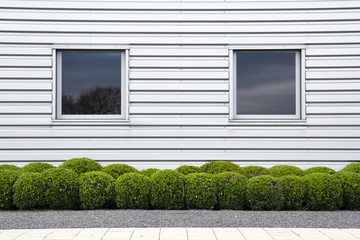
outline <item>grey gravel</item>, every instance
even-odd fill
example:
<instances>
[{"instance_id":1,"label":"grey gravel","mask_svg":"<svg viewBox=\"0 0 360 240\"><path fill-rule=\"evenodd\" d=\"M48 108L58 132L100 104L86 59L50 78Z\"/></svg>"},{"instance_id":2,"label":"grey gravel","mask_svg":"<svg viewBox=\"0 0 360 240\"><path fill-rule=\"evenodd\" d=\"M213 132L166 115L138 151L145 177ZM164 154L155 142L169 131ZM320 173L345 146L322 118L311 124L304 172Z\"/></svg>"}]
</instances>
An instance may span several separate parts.
<instances>
[{"instance_id":1,"label":"grey gravel","mask_svg":"<svg viewBox=\"0 0 360 240\"><path fill-rule=\"evenodd\" d=\"M199 210L124 210L63 211L46 210L42 211L0 211L0 229L36 229L59 228L113 228L146 227L275 227L286 228L290 227L295 228L360 228L360 211L272 211L239 211L223 210L219 211Z\"/></svg>"}]
</instances>

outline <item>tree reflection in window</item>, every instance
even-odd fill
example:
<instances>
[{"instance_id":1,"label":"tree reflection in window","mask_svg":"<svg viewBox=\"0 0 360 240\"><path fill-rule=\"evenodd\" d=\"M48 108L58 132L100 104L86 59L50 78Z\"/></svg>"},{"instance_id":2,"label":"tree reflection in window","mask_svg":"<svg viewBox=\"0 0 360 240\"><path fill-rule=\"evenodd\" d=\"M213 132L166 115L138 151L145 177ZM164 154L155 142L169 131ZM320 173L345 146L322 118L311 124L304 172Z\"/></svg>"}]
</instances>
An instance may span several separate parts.
<instances>
[{"instance_id":1,"label":"tree reflection in window","mask_svg":"<svg viewBox=\"0 0 360 240\"><path fill-rule=\"evenodd\" d=\"M76 117L83 115L91 115L96 118L96 115L116 115L121 116L123 112L121 108L122 102L122 76L123 72L122 65L122 61L123 51L109 50L66 50L59 52L60 73L59 78L59 87L61 95L61 105L60 114L70 118L72 114Z\"/></svg>"},{"instance_id":2,"label":"tree reflection in window","mask_svg":"<svg viewBox=\"0 0 360 240\"><path fill-rule=\"evenodd\" d=\"M97 87L88 90L80 95L78 99L74 99L73 95L63 93L62 100L62 106L63 114L121 114L121 89L114 87Z\"/></svg>"}]
</instances>

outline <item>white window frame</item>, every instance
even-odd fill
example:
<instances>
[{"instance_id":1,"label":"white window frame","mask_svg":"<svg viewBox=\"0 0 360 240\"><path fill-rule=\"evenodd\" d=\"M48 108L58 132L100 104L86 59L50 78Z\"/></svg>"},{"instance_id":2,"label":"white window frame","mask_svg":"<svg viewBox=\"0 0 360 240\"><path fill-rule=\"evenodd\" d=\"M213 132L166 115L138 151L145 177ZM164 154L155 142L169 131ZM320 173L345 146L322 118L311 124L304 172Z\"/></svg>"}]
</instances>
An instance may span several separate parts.
<instances>
[{"instance_id":1,"label":"white window frame","mask_svg":"<svg viewBox=\"0 0 360 240\"><path fill-rule=\"evenodd\" d=\"M61 121L67 120L76 121L117 121L128 121L128 106L128 66L129 52L128 48L120 47L99 47L95 48L92 46L75 46L71 47L67 46L62 47L60 46L53 49L54 72L54 76L55 82L53 90L53 100L55 111L53 111L53 122L58 120ZM61 56L63 51L116 51L121 52L121 99L121 114L62 114L62 76Z\"/></svg>"},{"instance_id":2,"label":"white window frame","mask_svg":"<svg viewBox=\"0 0 360 240\"><path fill-rule=\"evenodd\" d=\"M233 46L235 47L230 48L229 54L230 78L230 109L229 119L232 121L250 120L261 121L286 121L305 120L305 105L303 102L305 95L305 78L305 72L304 68L305 58L305 46L283 46L279 47L277 46L239 47ZM237 95L236 76L237 72L236 65L236 52L296 52L296 77L295 81L296 87L296 93L295 98L296 104L295 109L296 113L291 115L283 114L237 114Z\"/></svg>"}]
</instances>

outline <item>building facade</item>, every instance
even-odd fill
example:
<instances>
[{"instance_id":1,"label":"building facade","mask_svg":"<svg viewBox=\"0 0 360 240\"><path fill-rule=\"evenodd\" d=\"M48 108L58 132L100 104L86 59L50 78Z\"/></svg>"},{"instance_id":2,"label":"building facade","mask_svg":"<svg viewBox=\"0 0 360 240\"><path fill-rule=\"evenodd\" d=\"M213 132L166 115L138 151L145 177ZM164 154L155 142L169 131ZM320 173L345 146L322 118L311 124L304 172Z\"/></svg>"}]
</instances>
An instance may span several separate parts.
<instances>
[{"instance_id":1,"label":"building facade","mask_svg":"<svg viewBox=\"0 0 360 240\"><path fill-rule=\"evenodd\" d=\"M215 0L199 1L164 0L160 1L89 1L77 0L35 1L0 0L0 164L8 163L22 165L37 161L48 162L56 165L72 157L89 157L105 165L122 161L138 168L174 168L183 164L199 165L212 160L228 160L241 165L259 165L267 167L280 164L290 164L305 168L316 166L328 166L338 170L350 162L360 161L360 1L350 0L219 1Z\"/></svg>"}]
</instances>

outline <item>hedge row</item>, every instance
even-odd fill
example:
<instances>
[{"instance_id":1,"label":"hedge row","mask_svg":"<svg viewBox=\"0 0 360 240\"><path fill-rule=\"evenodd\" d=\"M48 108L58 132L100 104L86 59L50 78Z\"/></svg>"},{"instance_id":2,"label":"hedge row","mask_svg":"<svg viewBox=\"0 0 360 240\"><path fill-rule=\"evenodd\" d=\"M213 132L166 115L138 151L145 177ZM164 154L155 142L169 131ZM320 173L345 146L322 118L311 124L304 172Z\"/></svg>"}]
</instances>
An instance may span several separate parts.
<instances>
[{"instance_id":1,"label":"hedge row","mask_svg":"<svg viewBox=\"0 0 360 240\"><path fill-rule=\"evenodd\" d=\"M241 209L264 210L336 210L341 209L360 210L360 163L352 163L339 172L326 167L316 167L305 170L292 166L280 165L267 169L259 166L241 167L233 163L224 161L216 161L207 163L200 167L190 166L182 166L174 170L147 169L140 172L136 169L125 164L114 164L104 167L95 161L87 158L75 158L67 161L58 167L45 163L31 163L21 168L10 165L0 165L0 209L41 209L45 208L56 209L90 209L109 208L132 209Z\"/></svg>"}]
</instances>

